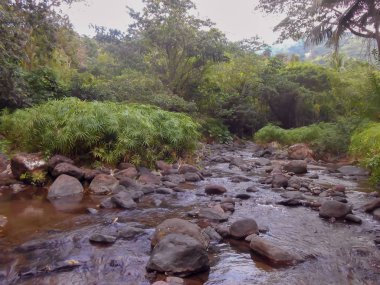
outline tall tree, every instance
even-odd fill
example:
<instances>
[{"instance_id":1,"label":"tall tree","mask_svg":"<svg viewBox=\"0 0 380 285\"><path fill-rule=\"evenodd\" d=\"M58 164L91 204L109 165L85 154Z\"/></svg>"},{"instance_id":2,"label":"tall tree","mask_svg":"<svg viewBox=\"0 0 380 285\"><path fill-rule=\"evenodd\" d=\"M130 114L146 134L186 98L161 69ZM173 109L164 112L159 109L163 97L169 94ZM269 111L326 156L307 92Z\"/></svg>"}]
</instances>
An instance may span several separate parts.
<instances>
[{"instance_id":1,"label":"tall tree","mask_svg":"<svg viewBox=\"0 0 380 285\"><path fill-rule=\"evenodd\" d=\"M141 14L131 10L130 15L135 19L135 23L130 26L130 35L136 39L141 40L146 48L145 57L152 68L158 75L164 84L174 93L182 96L186 96L187 91L192 84L198 81L203 69L209 60L221 60L223 56L224 35L219 31L215 29L210 21L197 18L191 12L196 8L194 3L190 0L143 0L145 6Z\"/></svg>"},{"instance_id":2,"label":"tall tree","mask_svg":"<svg viewBox=\"0 0 380 285\"><path fill-rule=\"evenodd\" d=\"M289 38L294 40L305 39L307 43L318 44L327 40L327 43L333 45L337 48L340 40L346 33L350 33L361 38L368 39L374 41L376 47L375 54L379 60L380 44L380 1L376 0L276 0L259 0L259 4L256 8L268 13L278 13L287 15L275 28L275 31L280 31L280 41Z\"/></svg>"}]
</instances>

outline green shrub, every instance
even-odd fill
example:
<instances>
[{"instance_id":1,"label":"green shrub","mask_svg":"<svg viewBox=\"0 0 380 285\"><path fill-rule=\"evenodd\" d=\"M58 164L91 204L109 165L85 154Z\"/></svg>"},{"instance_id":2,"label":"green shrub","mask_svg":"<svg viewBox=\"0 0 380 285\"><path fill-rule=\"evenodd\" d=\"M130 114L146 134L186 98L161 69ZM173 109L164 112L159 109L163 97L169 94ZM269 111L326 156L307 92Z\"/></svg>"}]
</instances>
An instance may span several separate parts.
<instances>
[{"instance_id":1,"label":"green shrub","mask_svg":"<svg viewBox=\"0 0 380 285\"><path fill-rule=\"evenodd\" d=\"M191 118L183 114L164 111L156 107L136 104L124 104L108 102L87 102L74 98L69 98L62 100L53 100L41 105L11 113L4 113L1 118L1 130L4 136L20 149L28 151L42 151L48 154L60 153L70 155L91 153L93 157L108 163L116 163L121 160L130 161L136 164L150 164L159 159L174 159L191 151L195 148L199 135L197 130L198 126Z\"/></svg>"},{"instance_id":2,"label":"green shrub","mask_svg":"<svg viewBox=\"0 0 380 285\"><path fill-rule=\"evenodd\" d=\"M262 143L266 143L276 141L283 145L291 145L297 143L307 143L319 155L328 153L338 155L345 154L348 150L351 133L357 127L358 122L341 121L336 123L321 123L303 127L286 130L274 125L268 125L257 132L254 137L255 141Z\"/></svg>"},{"instance_id":3,"label":"green shrub","mask_svg":"<svg viewBox=\"0 0 380 285\"><path fill-rule=\"evenodd\" d=\"M371 178L372 182L377 183L380 181L380 123L370 123L365 126L359 129L354 133L351 139L350 150L351 154L355 156L358 160L359 159L362 165L367 168L371 171Z\"/></svg>"},{"instance_id":4,"label":"green shrub","mask_svg":"<svg viewBox=\"0 0 380 285\"><path fill-rule=\"evenodd\" d=\"M227 143L231 142L232 138L231 134L226 126L218 120L216 119L206 119L201 121L201 127L202 133L204 137L208 142Z\"/></svg>"}]
</instances>

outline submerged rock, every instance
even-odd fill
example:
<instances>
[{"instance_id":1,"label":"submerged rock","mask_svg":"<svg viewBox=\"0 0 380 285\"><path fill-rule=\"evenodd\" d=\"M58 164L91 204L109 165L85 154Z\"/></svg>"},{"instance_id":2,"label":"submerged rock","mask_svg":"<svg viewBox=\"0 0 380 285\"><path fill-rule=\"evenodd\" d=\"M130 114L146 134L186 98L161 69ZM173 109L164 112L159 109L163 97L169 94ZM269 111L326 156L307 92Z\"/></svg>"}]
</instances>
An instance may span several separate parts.
<instances>
[{"instance_id":1,"label":"submerged rock","mask_svg":"<svg viewBox=\"0 0 380 285\"><path fill-rule=\"evenodd\" d=\"M292 265L297 263L301 261L301 258L298 256L285 250L269 241L257 236L253 236L250 241L250 248L255 252L268 259L272 264L277 265Z\"/></svg>"},{"instance_id":2,"label":"submerged rock","mask_svg":"<svg viewBox=\"0 0 380 285\"><path fill-rule=\"evenodd\" d=\"M369 172L363 168L355 166L347 165L348 166L343 166L338 169L339 172L344 175L349 176L368 176L369 174Z\"/></svg>"},{"instance_id":3,"label":"submerged rock","mask_svg":"<svg viewBox=\"0 0 380 285\"><path fill-rule=\"evenodd\" d=\"M202 244L196 239L188 235L176 233L172 233L164 237L154 248L150 258L146 267L148 271L156 271L174 275L187 276L196 273L208 270L210 266L207 252Z\"/></svg>"}]
</instances>

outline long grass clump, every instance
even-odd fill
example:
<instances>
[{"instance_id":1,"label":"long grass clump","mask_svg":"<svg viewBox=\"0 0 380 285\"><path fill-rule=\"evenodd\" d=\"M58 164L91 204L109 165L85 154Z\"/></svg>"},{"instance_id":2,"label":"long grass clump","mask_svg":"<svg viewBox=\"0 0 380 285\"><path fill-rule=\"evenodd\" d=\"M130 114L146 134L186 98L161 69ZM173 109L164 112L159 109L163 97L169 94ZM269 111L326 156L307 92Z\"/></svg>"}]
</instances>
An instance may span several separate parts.
<instances>
[{"instance_id":1,"label":"long grass clump","mask_svg":"<svg viewBox=\"0 0 380 285\"><path fill-rule=\"evenodd\" d=\"M350 153L356 158L360 161L363 166L370 170L371 174L371 179L373 183L380 183L380 123L371 123L366 126L357 130L353 135L351 139L350 149Z\"/></svg>"},{"instance_id":2,"label":"long grass clump","mask_svg":"<svg viewBox=\"0 0 380 285\"><path fill-rule=\"evenodd\" d=\"M293 129L284 129L274 125L268 125L258 131L254 137L255 141L259 143L267 143L275 141L283 145L287 146L298 143L307 143L319 156L327 153L337 155L345 154L348 150L352 128L353 128L350 124L341 122L343 123L320 123Z\"/></svg>"},{"instance_id":3,"label":"long grass clump","mask_svg":"<svg viewBox=\"0 0 380 285\"><path fill-rule=\"evenodd\" d=\"M49 155L57 153L68 155L78 155L90 153L92 157L106 163L116 163L120 161L129 161L133 163L149 165L158 159L175 159L194 150L199 137L198 126L190 117L183 114L164 111L156 107L138 104L125 104L109 102L88 102L73 98L68 98L61 100L54 100L40 105L10 113L5 112L1 117L0 131L17 149L25 151L41 151Z\"/></svg>"}]
</instances>

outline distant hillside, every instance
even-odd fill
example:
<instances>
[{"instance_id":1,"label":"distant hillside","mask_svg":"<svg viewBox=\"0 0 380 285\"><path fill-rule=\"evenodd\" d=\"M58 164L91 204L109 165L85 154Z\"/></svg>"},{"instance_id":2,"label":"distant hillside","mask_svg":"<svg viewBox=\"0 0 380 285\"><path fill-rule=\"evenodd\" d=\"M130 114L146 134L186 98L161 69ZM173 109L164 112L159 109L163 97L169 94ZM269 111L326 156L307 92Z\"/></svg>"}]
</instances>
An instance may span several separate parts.
<instances>
[{"instance_id":1,"label":"distant hillside","mask_svg":"<svg viewBox=\"0 0 380 285\"><path fill-rule=\"evenodd\" d=\"M299 42L287 43L281 45L277 45L272 47L273 54L298 55L301 60L309 60L318 63L323 64L327 62L327 58L330 56L334 49L324 46L326 45L311 46L305 47L304 42L300 41ZM340 52L350 58L363 59L367 59L368 57L367 46L362 39L354 38L348 38L341 43Z\"/></svg>"}]
</instances>

